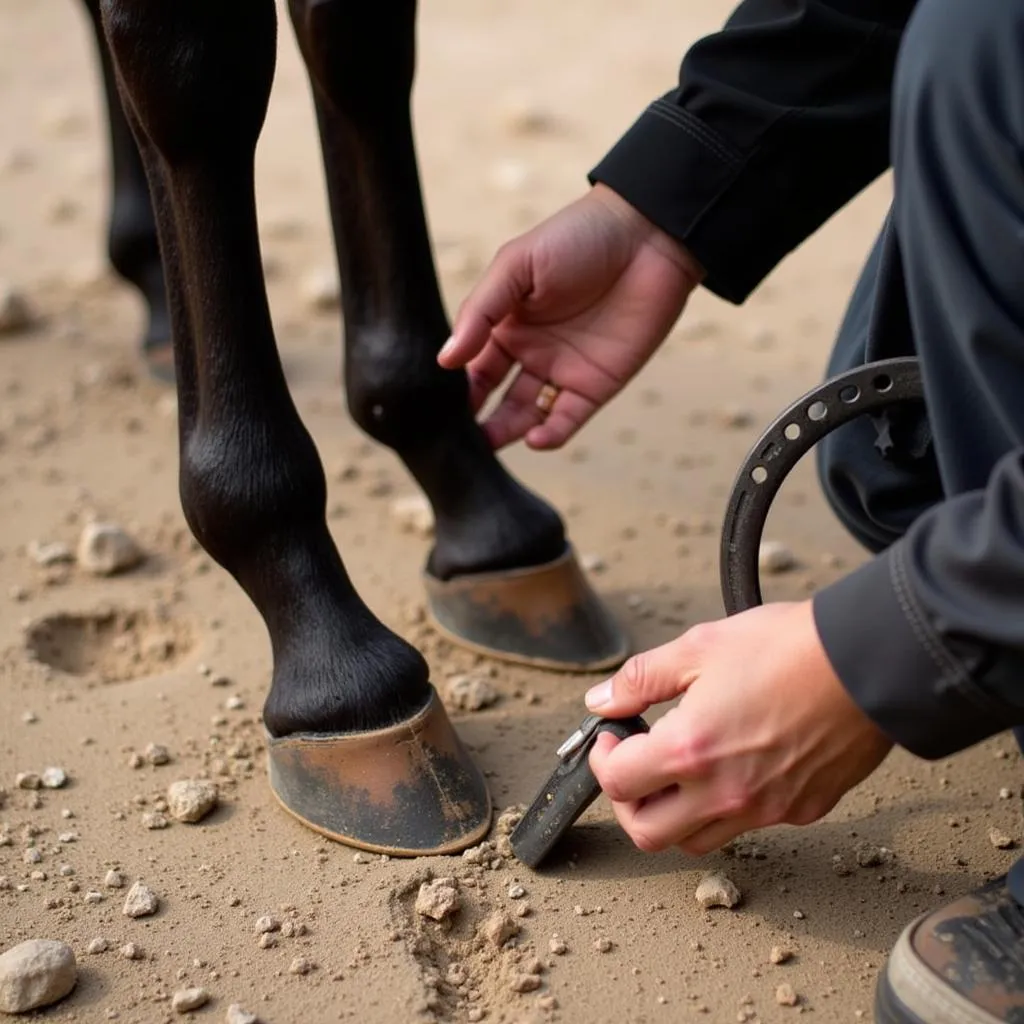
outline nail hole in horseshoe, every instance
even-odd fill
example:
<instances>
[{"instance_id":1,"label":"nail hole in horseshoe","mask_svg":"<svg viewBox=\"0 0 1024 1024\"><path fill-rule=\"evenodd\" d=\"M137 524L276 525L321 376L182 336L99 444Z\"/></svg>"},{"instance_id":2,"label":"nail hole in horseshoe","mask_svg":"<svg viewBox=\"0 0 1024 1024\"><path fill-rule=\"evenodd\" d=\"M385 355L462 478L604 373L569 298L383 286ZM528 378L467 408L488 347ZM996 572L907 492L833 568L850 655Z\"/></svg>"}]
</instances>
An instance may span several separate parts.
<instances>
[{"instance_id":1,"label":"nail hole in horseshoe","mask_svg":"<svg viewBox=\"0 0 1024 1024\"><path fill-rule=\"evenodd\" d=\"M813 421L821 421L826 417L828 409L825 403L821 401L816 401L809 406L807 410L807 417Z\"/></svg>"},{"instance_id":2,"label":"nail hole in horseshoe","mask_svg":"<svg viewBox=\"0 0 1024 1024\"><path fill-rule=\"evenodd\" d=\"M797 440L801 434L801 429L798 423L788 423L784 429L784 436L791 441Z\"/></svg>"},{"instance_id":3,"label":"nail hole in horseshoe","mask_svg":"<svg viewBox=\"0 0 1024 1024\"><path fill-rule=\"evenodd\" d=\"M860 389L855 385L847 385L840 390L839 394L840 400L847 404L854 404L860 397Z\"/></svg>"},{"instance_id":4,"label":"nail hole in horseshoe","mask_svg":"<svg viewBox=\"0 0 1024 1024\"><path fill-rule=\"evenodd\" d=\"M892 388L893 384L892 378L886 374L877 374L872 380L872 385L878 392L883 393L887 392Z\"/></svg>"},{"instance_id":5,"label":"nail hole in horseshoe","mask_svg":"<svg viewBox=\"0 0 1024 1024\"><path fill-rule=\"evenodd\" d=\"M762 466L757 466L752 469L750 474L752 481L758 484L762 484L767 480L768 476L767 470Z\"/></svg>"}]
</instances>

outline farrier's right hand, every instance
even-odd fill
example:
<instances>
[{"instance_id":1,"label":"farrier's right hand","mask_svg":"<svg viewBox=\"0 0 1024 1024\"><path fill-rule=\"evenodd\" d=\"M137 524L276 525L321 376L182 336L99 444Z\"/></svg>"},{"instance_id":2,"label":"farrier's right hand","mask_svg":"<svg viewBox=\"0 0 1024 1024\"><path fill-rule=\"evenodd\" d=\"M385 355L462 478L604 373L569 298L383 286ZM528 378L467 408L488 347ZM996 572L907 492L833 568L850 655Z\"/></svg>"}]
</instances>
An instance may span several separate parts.
<instances>
[{"instance_id":1,"label":"farrier's right hand","mask_svg":"<svg viewBox=\"0 0 1024 1024\"><path fill-rule=\"evenodd\" d=\"M533 449L558 449L639 371L663 340L679 316L691 291L701 282L702 270L685 249L607 187L598 184L588 194L501 248L486 273L461 306L451 338L438 357L442 367L468 369L474 412L516 367L521 371L483 426L494 449L522 439ZM546 417L535 401L546 382L561 390Z\"/></svg>"}]
</instances>

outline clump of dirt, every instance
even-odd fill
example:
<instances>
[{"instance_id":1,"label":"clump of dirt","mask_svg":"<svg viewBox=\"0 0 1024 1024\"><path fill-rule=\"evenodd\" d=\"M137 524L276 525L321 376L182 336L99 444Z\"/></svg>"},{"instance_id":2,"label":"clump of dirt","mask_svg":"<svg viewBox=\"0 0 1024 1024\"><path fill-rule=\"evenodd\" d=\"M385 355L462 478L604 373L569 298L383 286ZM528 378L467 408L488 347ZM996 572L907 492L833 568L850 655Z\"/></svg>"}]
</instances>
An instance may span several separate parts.
<instances>
[{"instance_id":1,"label":"clump of dirt","mask_svg":"<svg viewBox=\"0 0 1024 1024\"><path fill-rule=\"evenodd\" d=\"M92 676L105 683L121 682L172 669L189 654L193 645L191 630L186 623L172 617L162 610L133 609L106 609L85 613L61 613L41 619L31 624L26 631L26 646L34 659L73 676Z\"/></svg>"}]
</instances>

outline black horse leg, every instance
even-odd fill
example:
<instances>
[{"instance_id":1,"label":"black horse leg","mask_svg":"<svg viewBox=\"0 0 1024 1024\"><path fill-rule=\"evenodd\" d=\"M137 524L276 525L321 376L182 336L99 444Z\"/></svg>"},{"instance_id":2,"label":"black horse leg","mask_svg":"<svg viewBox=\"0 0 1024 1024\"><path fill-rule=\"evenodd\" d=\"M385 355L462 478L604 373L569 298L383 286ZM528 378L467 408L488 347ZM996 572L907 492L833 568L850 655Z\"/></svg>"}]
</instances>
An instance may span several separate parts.
<instances>
[{"instance_id":1,"label":"black horse leg","mask_svg":"<svg viewBox=\"0 0 1024 1024\"><path fill-rule=\"evenodd\" d=\"M110 166L112 181L107 241L109 259L116 272L139 291L146 307L148 323L142 340L142 350L153 374L164 381L172 382L170 324L164 276L154 215L144 167L118 93L114 71L101 24L99 0L83 0L95 32L98 57L102 73L110 146Z\"/></svg>"}]
</instances>

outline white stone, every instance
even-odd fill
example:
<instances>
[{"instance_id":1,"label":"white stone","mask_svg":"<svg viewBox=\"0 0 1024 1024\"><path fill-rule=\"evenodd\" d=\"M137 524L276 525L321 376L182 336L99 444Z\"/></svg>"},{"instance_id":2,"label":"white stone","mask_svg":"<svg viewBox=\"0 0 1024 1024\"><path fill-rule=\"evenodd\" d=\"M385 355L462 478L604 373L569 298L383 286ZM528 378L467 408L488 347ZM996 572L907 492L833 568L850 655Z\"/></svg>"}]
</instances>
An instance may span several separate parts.
<instances>
[{"instance_id":1,"label":"white stone","mask_svg":"<svg viewBox=\"0 0 1024 1024\"><path fill-rule=\"evenodd\" d=\"M792 569L796 564L796 559L788 547L780 541L766 540L761 543L759 547L758 563L760 571L767 574L778 574Z\"/></svg>"},{"instance_id":2,"label":"white stone","mask_svg":"<svg viewBox=\"0 0 1024 1024\"><path fill-rule=\"evenodd\" d=\"M41 782L43 787L50 789L56 789L61 788L67 783L67 775L63 768L52 766L46 768L41 775Z\"/></svg>"},{"instance_id":3,"label":"white stone","mask_svg":"<svg viewBox=\"0 0 1024 1024\"><path fill-rule=\"evenodd\" d=\"M397 498L392 503L390 507L391 514L403 532L410 532L422 537L429 537L434 531L434 518L432 509L428 500L423 495L410 495Z\"/></svg>"},{"instance_id":4,"label":"white stone","mask_svg":"<svg viewBox=\"0 0 1024 1024\"><path fill-rule=\"evenodd\" d=\"M143 552L133 539L119 525L112 523L94 522L86 525L80 537L77 552L78 563L86 570L96 575L110 576L137 566L144 558Z\"/></svg>"},{"instance_id":5,"label":"white stone","mask_svg":"<svg viewBox=\"0 0 1024 1024\"><path fill-rule=\"evenodd\" d=\"M159 898L147 885L137 881L128 891L123 908L123 914L128 917L137 918L150 915L156 912L159 907Z\"/></svg>"},{"instance_id":6,"label":"white stone","mask_svg":"<svg viewBox=\"0 0 1024 1024\"><path fill-rule=\"evenodd\" d=\"M731 908L740 902L741 896L739 889L727 876L719 873L712 873L705 876L699 884L695 892L695 899L705 909L718 906Z\"/></svg>"},{"instance_id":7,"label":"white stone","mask_svg":"<svg viewBox=\"0 0 1024 1024\"><path fill-rule=\"evenodd\" d=\"M445 683L445 701L452 709L475 711L491 706L499 700L500 694L487 680L481 677L469 674L454 676Z\"/></svg>"},{"instance_id":8,"label":"white stone","mask_svg":"<svg viewBox=\"0 0 1024 1024\"><path fill-rule=\"evenodd\" d=\"M0 956L0 1010L9 1013L21 1013L52 1004L68 995L77 983L77 967L73 951L66 943L47 939L32 939L13 947Z\"/></svg>"},{"instance_id":9,"label":"white stone","mask_svg":"<svg viewBox=\"0 0 1024 1024\"><path fill-rule=\"evenodd\" d=\"M336 270L332 267L320 267L308 273L302 284L301 291L303 297L310 308L316 311L328 311L338 308L340 304L340 284Z\"/></svg>"},{"instance_id":10,"label":"white stone","mask_svg":"<svg viewBox=\"0 0 1024 1024\"><path fill-rule=\"evenodd\" d=\"M170 812L174 818L183 822L194 823L199 821L212 811L218 804L218 790L216 784L207 780L197 780L190 779L176 781L168 787L167 796Z\"/></svg>"},{"instance_id":11,"label":"white stone","mask_svg":"<svg viewBox=\"0 0 1024 1024\"><path fill-rule=\"evenodd\" d=\"M416 912L423 916L439 921L443 920L456 912L461 904L460 898L454 878L447 877L421 883L415 905Z\"/></svg>"},{"instance_id":12,"label":"white stone","mask_svg":"<svg viewBox=\"0 0 1024 1024\"><path fill-rule=\"evenodd\" d=\"M179 1013L186 1013L200 1008L206 1004L210 998L209 992L204 988L198 986L177 991L173 994L171 1002L172 1008Z\"/></svg>"},{"instance_id":13,"label":"white stone","mask_svg":"<svg viewBox=\"0 0 1024 1024\"><path fill-rule=\"evenodd\" d=\"M225 1019L225 1024L258 1024L258 1019L256 1015L246 1010L240 1004L234 1003L228 1006Z\"/></svg>"}]
</instances>

